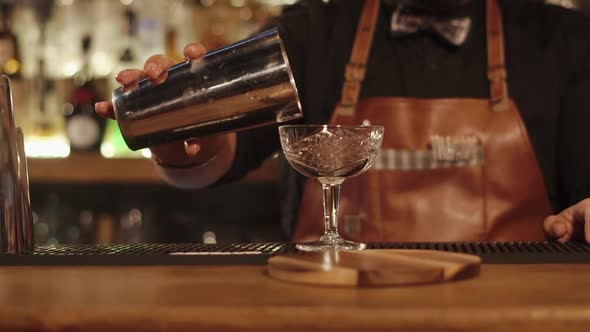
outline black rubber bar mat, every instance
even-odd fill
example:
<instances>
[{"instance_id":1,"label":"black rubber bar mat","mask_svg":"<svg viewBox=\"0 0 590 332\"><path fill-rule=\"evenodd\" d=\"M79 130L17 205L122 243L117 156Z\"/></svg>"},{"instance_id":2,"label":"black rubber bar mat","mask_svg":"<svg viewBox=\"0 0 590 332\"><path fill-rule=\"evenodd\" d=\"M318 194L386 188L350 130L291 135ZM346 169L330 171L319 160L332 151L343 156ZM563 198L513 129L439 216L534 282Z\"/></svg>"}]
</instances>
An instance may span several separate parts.
<instances>
[{"instance_id":1,"label":"black rubber bar mat","mask_svg":"<svg viewBox=\"0 0 590 332\"><path fill-rule=\"evenodd\" d=\"M293 243L210 244L147 244L63 245L39 245L32 251L21 254L0 254L0 266L51 265L264 265L270 256L296 251ZM533 242L490 242L423 243L369 243L369 249L422 249L441 250L479 255L485 264L551 264L590 263L590 245L585 243Z\"/></svg>"}]
</instances>

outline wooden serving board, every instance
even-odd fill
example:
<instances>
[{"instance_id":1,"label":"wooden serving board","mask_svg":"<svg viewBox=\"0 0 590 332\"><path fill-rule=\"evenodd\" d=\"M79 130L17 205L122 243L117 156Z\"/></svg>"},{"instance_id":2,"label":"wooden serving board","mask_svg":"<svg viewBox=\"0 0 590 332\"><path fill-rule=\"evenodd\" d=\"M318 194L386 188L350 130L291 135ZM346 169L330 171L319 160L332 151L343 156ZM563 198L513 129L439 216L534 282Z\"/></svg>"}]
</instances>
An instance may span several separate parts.
<instances>
[{"instance_id":1,"label":"wooden serving board","mask_svg":"<svg viewBox=\"0 0 590 332\"><path fill-rule=\"evenodd\" d=\"M436 283L473 277L478 275L481 262L480 257L473 255L432 250L406 250L375 249L371 250L351 251L301 252L271 257L267 263L269 275L274 278L286 281L309 284L341 286L380 286Z\"/></svg>"}]
</instances>

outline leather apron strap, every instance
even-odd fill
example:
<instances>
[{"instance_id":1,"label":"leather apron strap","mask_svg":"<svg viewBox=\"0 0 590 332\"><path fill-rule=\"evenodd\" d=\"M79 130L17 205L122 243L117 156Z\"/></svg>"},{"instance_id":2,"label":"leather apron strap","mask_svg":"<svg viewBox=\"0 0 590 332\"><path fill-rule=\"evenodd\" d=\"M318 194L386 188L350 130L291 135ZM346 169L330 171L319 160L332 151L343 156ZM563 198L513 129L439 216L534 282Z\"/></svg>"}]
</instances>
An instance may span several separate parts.
<instances>
[{"instance_id":1,"label":"leather apron strap","mask_svg":"<svg viewBox=\"0 0 590 332\"><path fill-rule=\"evenodd\" d=\"M505 62L504 39L502 19L502 14L497 0L487 0L487 6L486 10L487 16L487 36L488 70L488 77L490 84L490 101L494 111L506 111L510 109L510 104L507 83L507 72Z\"/></svg>"},{"instance_id":2,"label":"leather apron strap","mask_svg":"<svg viewBox=\"0 0 590 332\"><path fill-rule=\"evenodd\" d=\"M353 116L360 93L361 86L365 76L366 70L366 65L371 48L380 6L380 0L366 0L364 6L362 14L357 29L349 63L347 65L345 72L345 81L342 89L340 101L335 110L335 114L345 116Z\"/></svg>"},{"instance_id":3,"label":"leather apron strap","mask_svg":"<svg viewBox=\"0 0 590 332\"><path fill-rule=\"evenodd\" d=\"M365 76L367 62L371 48L380 6L380 0L366 0L357 30L350 59L345 72L345 80L341 93L341 99L335 110L336 115L343 116L352 116L358 102L361 86ZM490 102L494 111L505 111L510 109L510 102L507 83L507 72L505 62L504 39L502 19L502 14L497 0L488 0L486 9L488 78L490 83Z\"/></svg>"}]
</instances>

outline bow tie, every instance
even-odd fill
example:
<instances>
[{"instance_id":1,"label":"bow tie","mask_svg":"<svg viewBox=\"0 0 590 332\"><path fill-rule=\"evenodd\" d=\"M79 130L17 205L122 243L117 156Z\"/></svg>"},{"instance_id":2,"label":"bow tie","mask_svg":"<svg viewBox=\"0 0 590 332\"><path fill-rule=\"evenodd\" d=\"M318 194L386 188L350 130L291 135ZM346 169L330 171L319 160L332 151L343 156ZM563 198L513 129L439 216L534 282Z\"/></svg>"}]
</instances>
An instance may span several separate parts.
<instances>
[{"instance_id":1,"label":"bow tie","mask_svg":"<svg viewBox=\"0 0 590 332\"><path fill-rule=\"evenodd\" d=\"M467 17L441 17L430 15L425 15L419 14L400 4L392 14L391 23L391 32L394 37L404 36L418 32L428 32L436 34L452 45L457 46L461 46L467 38L471 25L471 18Z\"/></svg>"}]
</instances>

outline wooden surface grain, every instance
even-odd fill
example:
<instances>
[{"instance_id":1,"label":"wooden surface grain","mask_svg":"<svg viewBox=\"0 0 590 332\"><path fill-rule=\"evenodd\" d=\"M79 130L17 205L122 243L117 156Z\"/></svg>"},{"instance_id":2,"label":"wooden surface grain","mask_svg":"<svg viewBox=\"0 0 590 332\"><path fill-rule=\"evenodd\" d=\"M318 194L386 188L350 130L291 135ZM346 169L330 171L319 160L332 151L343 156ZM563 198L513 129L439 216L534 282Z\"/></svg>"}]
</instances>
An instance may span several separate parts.
<instances>
[{"instance_id":1,"label":"wooden surface grain","mask_svg":"<svg viewBox=\"0 0 590 332\"><path fill-rule=\"evenodd\" d=\"M266 274L264 266L225 266L221 267L189 266L116 267L0 267L0 331L190 331L205 330L234 331L358 331L367 329L393 331L454 331L461 330L493 331L506 330L531 331L587 331L590 325L590 265L482 265L480 277L450 283L416 286L363 288L330 287L294 284L273 279Z\"/></svg>"},{"instance_id":2,"label":"wooden surface grain","mask_svg":"<svg viewBox=\"0 0 590 332\"><path fill-rule=\"evenodd\" d=\"M374 249L370 250L292 253L269 258L267 265L268 274L272 277L281 280L298 283L321 285L358 287L369 286L395 286L437 283L477 276L479 272L481 260L479 256L466 254L431 250L418 250Z\"/></svg>"}]
</instances>

